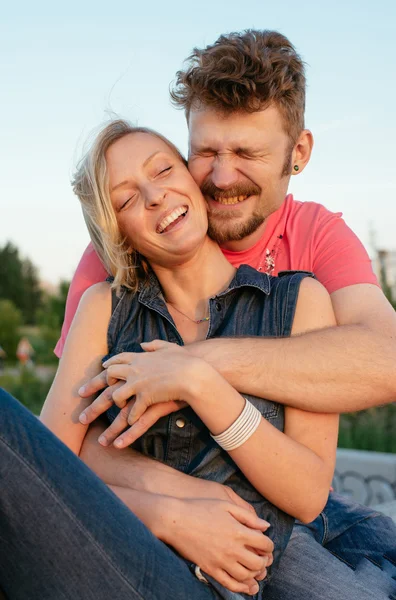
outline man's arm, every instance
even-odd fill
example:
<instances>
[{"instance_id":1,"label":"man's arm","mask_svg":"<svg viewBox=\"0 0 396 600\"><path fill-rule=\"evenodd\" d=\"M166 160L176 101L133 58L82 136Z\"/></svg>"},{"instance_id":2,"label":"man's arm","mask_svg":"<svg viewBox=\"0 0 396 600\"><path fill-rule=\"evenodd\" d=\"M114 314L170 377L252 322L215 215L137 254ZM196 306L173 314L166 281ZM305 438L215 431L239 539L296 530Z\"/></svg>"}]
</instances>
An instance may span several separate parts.
<instances>
[{"instance_id":1,"label":"man's arm","mask_svg":"<svg viewBox=\"0 0 396 600\"><path fill-rule=\"evenodd\" d=\"M336 291L331 296L334 311L339 326L290 338L265 339L259 338L215 339L188 345L189 352L207 361L219 371L238 391L263 397L304 410L320 412L350 412L396 401L396 313L377 286L368 284L357 284Z\"/></svg>"}]
</instances>

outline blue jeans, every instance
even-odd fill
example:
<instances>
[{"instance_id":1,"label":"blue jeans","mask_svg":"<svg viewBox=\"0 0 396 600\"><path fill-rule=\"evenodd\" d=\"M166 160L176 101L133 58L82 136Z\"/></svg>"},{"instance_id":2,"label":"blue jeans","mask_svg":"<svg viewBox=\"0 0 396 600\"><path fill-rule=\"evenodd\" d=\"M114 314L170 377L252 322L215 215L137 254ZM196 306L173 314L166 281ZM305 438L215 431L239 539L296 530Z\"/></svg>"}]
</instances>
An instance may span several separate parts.
<instances>
[{"instance_id":1,"label":"blue jeans","mask_svg":"<svg viewBox=\"0 0 396 600\"><path fill-rule=\"evenodd\" d=\"M219 588L220 597L214 589L197 580L184 561L150 532L92 471L30 413L4 391L0 390L0 586L10 600L104 600L110 598L121 600L167 600L243 598ZM383 600L395 597L395 550L396 544L395 527L388 518L363 507L352 508L344 499L344 511L339 511L340 503L332 496L323 515L308 527L297 523L276 575L264 592L264 600Z\"/></svg>"},{"instance_id":2,"label":"blue jeans","mask_svg":"<svg viewBox=\"0 0 396 600\"><path fill-rule=\"evenodd\" d=\"M181 558L155 537L91 470L29 412L4 391L0 390L0 585L9 600L108 600L113 597L122 600L154 600L160 599L185 600L190 598L206 600L219 598L213 588L199 581Z\"/></svg>"},{"instance_id":3,"label":"blue jeans","mask_svg":"<svg viewBox=\"0 0 396 600\"><path fill-rule=\"evenodd\" d=\"M297 522L279 567L266 591L265 600L302 600L306 598L329 600L377 600L390 598L396 600L396 525L391 519L372 509L360 505L338 494L331 493L327 504L321 515L312 523L307 525Z\"/></svg>"}]
</instances>

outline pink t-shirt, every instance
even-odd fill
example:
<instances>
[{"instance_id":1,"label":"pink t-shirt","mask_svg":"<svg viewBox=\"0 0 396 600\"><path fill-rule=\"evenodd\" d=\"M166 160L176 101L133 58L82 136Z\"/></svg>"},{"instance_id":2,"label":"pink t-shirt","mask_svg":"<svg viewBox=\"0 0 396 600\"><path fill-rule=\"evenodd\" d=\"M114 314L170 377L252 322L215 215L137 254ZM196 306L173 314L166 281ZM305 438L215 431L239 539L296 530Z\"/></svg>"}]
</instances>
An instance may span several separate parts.
<instances>
[{"instance_id":1,"label":"pink t-shirt","mask_svg":"<svg viewBox=\"0 0 396 600\"><path fill-rule=\"evenodd\" d=\"M281 207L269 217L262 238L250 249L239 252L222 251L230 263L237 267L242 264L248 264L257 269L275 275L284 270L303 270L312 271L320 282L325 286L330 294L344 287L361 283L378 284L369 256L358 238L345 223L341 213L332 213L318 203L295 201L292 195L288 195ZM69 290L61 336L55 348L55 353L59 358L63 351L65 340L80 299L84 291L93 284L105 280L107 273L90 243L84 253L75 273Z\"/></svg>"}]
</instances>

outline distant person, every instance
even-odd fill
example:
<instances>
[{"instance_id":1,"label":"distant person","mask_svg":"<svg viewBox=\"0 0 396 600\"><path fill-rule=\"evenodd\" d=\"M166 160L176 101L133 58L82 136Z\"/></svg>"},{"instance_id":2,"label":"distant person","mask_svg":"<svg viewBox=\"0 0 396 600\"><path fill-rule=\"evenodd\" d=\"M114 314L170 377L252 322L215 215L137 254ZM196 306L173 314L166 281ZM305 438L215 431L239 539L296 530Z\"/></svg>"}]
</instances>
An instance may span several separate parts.
<instances>
[{"instance_id":1,"label":"distant person","mask_svg":"<svg viewBox=\"0 0 396 600\"><path fill-rule=\"evenodd\" d=\"M17 347L16 354L21 366L30 366L32 363L32 358L34 354L34 350L31 344L27 338L23 337L19 342Z\"/></svg>"}]
</instances>

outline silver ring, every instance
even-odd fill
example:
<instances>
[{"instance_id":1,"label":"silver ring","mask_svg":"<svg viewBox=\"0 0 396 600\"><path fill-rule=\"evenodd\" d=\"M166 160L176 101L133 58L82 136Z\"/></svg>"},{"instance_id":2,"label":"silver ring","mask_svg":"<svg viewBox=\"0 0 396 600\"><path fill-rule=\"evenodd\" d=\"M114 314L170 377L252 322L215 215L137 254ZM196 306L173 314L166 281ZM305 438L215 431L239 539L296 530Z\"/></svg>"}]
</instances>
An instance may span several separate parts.
<instances>
[{"instance_id":1,"label":"silver ring","mask_svg":"<svg viewBox=\"0 0 396 600\"><path fill-rule=\"evenodd\" d=\"M202 582L206 583L207 584L209 583L205 576L203 575L199 566L197 564L195 567L195 574L198 579Z\"/></svg>"}]
</instances>

